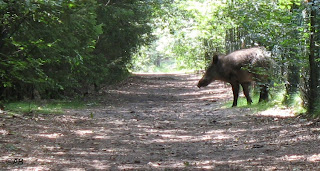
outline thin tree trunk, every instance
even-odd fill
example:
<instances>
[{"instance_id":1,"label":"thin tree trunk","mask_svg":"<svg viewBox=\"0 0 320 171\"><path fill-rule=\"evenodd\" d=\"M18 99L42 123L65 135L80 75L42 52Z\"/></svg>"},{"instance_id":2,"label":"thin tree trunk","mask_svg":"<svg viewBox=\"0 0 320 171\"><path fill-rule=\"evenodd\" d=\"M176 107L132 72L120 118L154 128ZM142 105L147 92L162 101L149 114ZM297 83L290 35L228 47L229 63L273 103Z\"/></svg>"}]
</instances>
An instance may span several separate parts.
<instances>
[{"instance_id":1,"label":"thin tree trunk","mask_svg":"<svg viewBox=\"0 0 320 171\"><path fill-rule=\"evenodd\" d=\"M288 73L287 76L286 91L286 95L284 101L285 104L290 105L294 100L294 94L295 96L298 92L298 88L300 79L299 69L298 64L299 66L299 60L297 56L298 52L299 53L295 46L294 46L289 49L289 51L285 54L289 54L289 64L287 69ZM301 24L298 19L299 18L301 17L301 14L299 13L296 14L296 19L292 20L293 24L301 25ZM291 33L294 37L295 39L299 39L299 34L297 30L296 30ZM294 13L294 10L299 8L294 2L292 5L291 12Z\"/></svg>"}]
</instances>

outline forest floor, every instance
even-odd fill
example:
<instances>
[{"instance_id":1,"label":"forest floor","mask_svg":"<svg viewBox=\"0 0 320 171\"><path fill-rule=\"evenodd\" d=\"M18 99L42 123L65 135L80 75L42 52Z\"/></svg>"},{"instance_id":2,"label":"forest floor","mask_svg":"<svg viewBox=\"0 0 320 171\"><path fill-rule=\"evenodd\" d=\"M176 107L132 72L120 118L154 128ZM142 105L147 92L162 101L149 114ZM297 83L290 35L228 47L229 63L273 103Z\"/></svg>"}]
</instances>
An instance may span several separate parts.
<instances>
[{"instance_id":1,"label":"forest floor","mask_svg":"<svg viewBox=\"0 0 320 171\"><path fill-rule=\"evenodd\" d=\"M64 114L31 114L18 117L9 117L4 113L0 114L0 170L123 170L320 170L320 123L299 118L293 116L290 110L281 109L269 110L257 113L246 107L226 108L221 107L223 103L232 99L231 88L223 83L215 82L207 88L199 89L195 86L200 77L196 75L184 74L136 74L123 83L106 88L90 98L99 101L100 105L84 109L66 110Z\"/></svg>"}]
</instances>

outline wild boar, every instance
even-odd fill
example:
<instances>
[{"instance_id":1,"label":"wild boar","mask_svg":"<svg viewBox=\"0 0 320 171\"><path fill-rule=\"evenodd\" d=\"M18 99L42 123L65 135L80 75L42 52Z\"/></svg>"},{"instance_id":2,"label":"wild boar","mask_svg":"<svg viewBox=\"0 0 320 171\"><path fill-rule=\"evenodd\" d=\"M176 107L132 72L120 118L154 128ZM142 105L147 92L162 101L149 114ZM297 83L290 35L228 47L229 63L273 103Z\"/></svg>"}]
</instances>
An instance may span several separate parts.
<instances>
[{"instance_id":1,"label":"wild boar","mask_svg":"<svg viewBox=\"0 0 320 171\"><path fill-rule=\"evenodd\" d=\"M260 86L260 97L259 102L268 100L268 75L265 71L270 70L271 59L264 47L255 47L253 48L237 50L227 55L214 55L211 63L207 69L204 75L198 83L197 87L204 87L208 85L215 80L219 80L230 83L232 87L233 95L233 102L232 107L237 106L237 102L239 94L239 89L240 85L241 85L248 104L252 104L252 100L249 93L249 86L252 81L257 81Z\"/></svg>"}]
</instances>

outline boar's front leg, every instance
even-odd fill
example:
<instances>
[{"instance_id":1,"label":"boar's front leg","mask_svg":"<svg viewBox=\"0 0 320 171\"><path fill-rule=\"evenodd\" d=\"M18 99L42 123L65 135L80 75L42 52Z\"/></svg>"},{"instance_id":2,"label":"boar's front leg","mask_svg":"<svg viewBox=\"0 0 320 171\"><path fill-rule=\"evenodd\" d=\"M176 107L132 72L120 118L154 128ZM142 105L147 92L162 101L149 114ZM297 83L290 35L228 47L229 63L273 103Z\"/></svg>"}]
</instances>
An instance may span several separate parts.
<instances>
[{"instance_id":1,"label":"boar's front leg","mask_svg":"<svg viewBox=\"0 0 320 171\"><path fill-rule=\"evenodd\" d=\"M242 83L241 85L243 89L244 94L247 100L247 104L249 104L249 106L252 102L252 100L249 93L249 89L250 83L249 82L247 83Z\"/></svg>"},{"instance_id":2,"label":"boar's front leg","mask_svg":"<svg viewBox=\"0 0 320 171\"><path fill-rule=\"evenodd\" d=\"M233 94L234 100L233 98L233 103L232 107L233 107L237 106L237 102L239 94L239 83L237 82L233 82L231 83Z\"/></svg>"}]
</instances>

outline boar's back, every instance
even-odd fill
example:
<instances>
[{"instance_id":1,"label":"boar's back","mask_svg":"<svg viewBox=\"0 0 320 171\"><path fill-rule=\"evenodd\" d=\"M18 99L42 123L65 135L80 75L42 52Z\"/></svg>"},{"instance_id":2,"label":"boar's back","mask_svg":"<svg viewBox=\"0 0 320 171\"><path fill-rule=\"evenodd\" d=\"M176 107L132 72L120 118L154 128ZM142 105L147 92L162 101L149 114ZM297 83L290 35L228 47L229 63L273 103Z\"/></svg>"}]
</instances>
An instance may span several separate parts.
<instances>
[{"instance_id":1,"label":"boar's back","mask_svg":"<svg viewBox=\"0 0 320 171\"><path fill-rule=\"evenodd\" d=\"M224 64L238 68L241 67L249 65L253 67L268 67L270 62L269 61L269 56L265 50L259 47L255 47L257 48L244 49L238 50L231 53L227 55L220 59L222 60Z\"/></svg>"}]
</instances>

